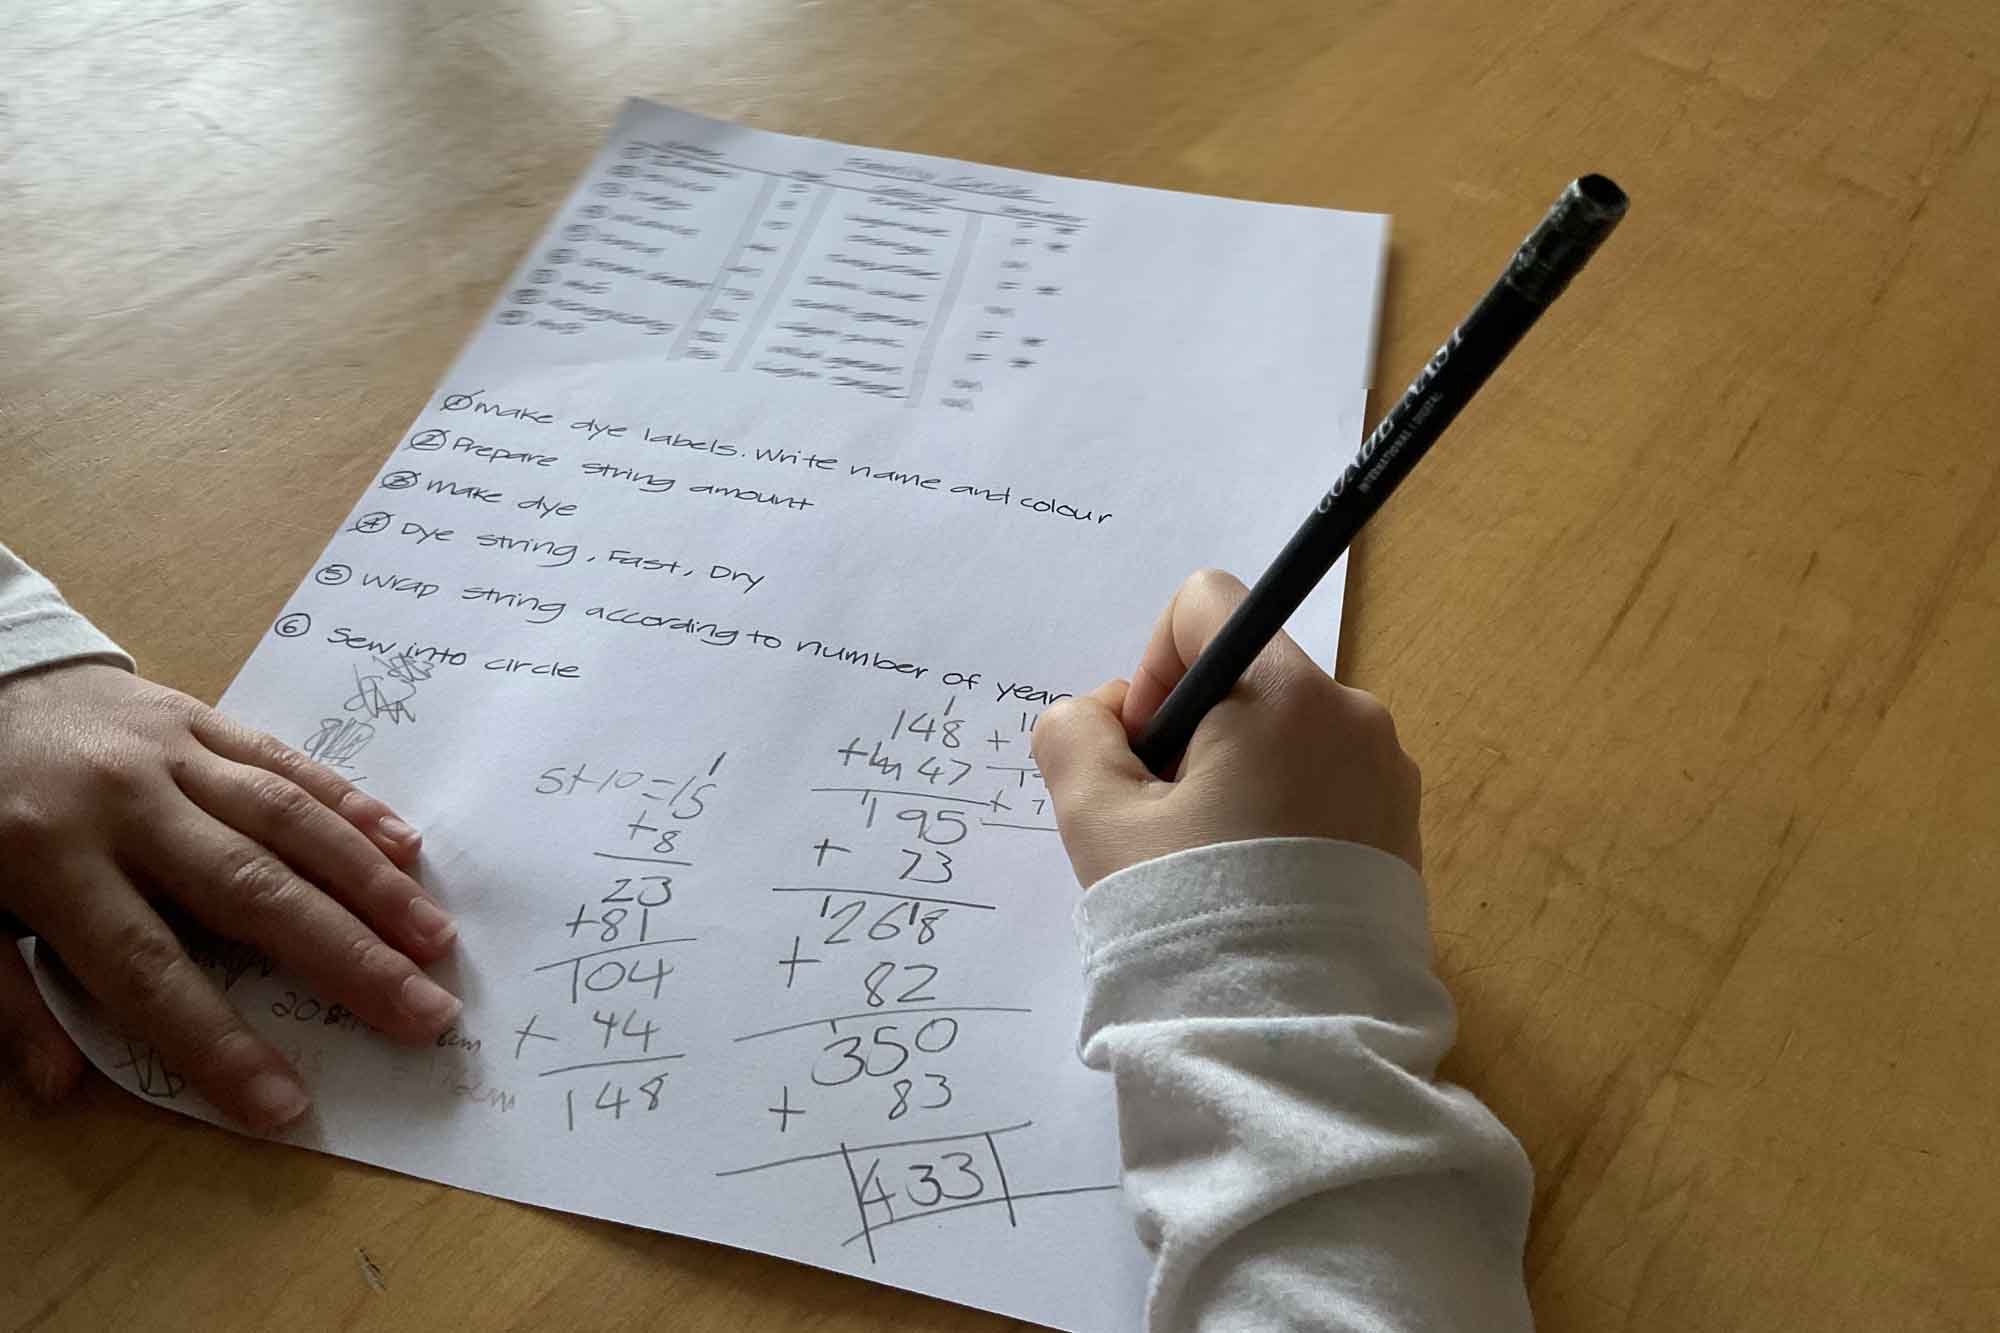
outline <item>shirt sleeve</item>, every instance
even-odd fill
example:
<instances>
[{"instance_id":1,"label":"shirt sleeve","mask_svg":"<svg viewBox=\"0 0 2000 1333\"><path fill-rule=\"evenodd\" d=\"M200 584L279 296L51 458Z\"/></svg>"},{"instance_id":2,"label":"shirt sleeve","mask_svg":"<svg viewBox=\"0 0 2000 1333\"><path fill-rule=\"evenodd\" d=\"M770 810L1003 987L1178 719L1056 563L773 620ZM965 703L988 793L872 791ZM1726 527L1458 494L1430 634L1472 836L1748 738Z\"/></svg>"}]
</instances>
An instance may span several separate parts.
<instances>
[{"instance_id":1,"label":"shirt sleeve","mask_svg":"<svg viewBox=\"0 0 2000 1333\"><path fill-rule=\"evenodd\" d=\"M50 582L0 544L0 679L28 669L71 660L95 660L133 669L133 660L115 643L69 606Z\"/></svg>"},{"instance_id":2,"label":"shirt sleeve","mask_svg":"<svg viewBox=\"0 0 2000 1333\"><path fill-rule=\"evenodd\" d=\"M1111 875L1085 893L1078 915L1087 986L1080 1050L1086 1064L1114 1078L1125 1182L1142 1241L1155 1256L1145 1327L1152 1332L1288 1329L1510 1333L1533 1328L1522 1269L1532 1170L1518 1143L1475 1097L1434 1077L1456 1031L1453 1003L1431 969L1422 881L1402 860L1368 847L1318 839L1274 839L1214 845L1154 860Z\"/></svg>"}]
</instances>

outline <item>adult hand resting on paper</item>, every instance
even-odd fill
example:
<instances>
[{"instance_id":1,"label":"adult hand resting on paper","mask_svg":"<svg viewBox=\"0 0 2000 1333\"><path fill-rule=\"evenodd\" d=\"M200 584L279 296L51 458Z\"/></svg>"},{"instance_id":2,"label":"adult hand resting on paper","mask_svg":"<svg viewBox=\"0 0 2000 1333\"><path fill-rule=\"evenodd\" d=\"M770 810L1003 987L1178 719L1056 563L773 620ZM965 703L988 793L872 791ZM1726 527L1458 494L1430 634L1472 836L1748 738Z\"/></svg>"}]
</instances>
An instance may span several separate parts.
<instances>
[{"instance_id":1,"label":"adult hand resting on paper","mask_svg":"<svg viewBox=\"0 0 2000 1333\"><path fill-rule=\"evenodd\" d=\"M253 1128L273 1129L302 1115L309 1101L297 1074L277 1050L250 1030L186 952L161 914L180 915L254 946L374 1028L411 1042L433 1039L457 1016L459 1002L417 968L448 953L456 931L449 918L403 870L417 857L419 837L385 805L299 753L177 692L102 664L69 664L0 679L0 908L57 955L118 1026L143 1039L217 1107ZM0 939L0 1050L39 1095L51 1099L64 1095L81 1073L82 1057L45 1006L11 938Z\"/></svg>"},{"instance_id":2,"label":"adult hand resting on paper","mask_svg":"<svg viewBox=\"0 0 2000 1333\"><path fill-rule=\"evenodd\" d=\"M1160 617L1130 682L1118 679L1047 709L1034 729L1033 753L1051 794L1062 838L1080 882L1086 888L1115 871L1170 853L1216 843L1270 837L1321 837L1362 843L1391 853L1422 870L1418 819L1421 784L1417 767L1399 745L1393 721L1373 695L1337 684L1283 633L1267 646L1235 689L1205 716L1171 782L1154 778L1129 747L1139 730L1247 592L1231 575L1203 570L1185 581Z\"/></svg>"}]
</instances>

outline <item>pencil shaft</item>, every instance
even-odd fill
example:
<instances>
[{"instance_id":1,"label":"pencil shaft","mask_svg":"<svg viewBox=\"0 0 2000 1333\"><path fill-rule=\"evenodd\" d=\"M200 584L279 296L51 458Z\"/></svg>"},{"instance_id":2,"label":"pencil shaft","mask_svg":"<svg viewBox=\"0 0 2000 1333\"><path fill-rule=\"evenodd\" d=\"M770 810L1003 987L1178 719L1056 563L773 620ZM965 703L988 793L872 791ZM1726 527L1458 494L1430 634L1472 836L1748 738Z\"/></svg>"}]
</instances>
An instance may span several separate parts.
<instances>
[{"instance_id":1,"label":"pencil shaft","mask_svg":"<svg viewBox=\"0 0 2000 1333\"><path fill-rule=\"evenodd\" d=\"M1136 754L1153 772L1162 773L1181 755L1206 713L1233 689L1249 666L1339 558L1358 532L1490 376L1624 213L1624 195L1602 177L1587 177L1571 185L1511 261L1506 272L1426 364L1362 446L1360 451L1167 697L1132 745Z\"/></svg>"}]
</instances>

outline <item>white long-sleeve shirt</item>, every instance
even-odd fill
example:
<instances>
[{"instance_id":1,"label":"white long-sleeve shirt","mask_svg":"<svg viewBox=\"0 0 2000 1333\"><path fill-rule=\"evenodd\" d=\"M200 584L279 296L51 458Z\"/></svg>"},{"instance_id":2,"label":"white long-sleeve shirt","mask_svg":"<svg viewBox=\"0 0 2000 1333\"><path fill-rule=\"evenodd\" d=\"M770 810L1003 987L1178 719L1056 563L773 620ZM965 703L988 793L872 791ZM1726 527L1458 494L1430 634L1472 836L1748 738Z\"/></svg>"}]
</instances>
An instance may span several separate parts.
<instances>
[{"instance_id":1,"label":"white long-sleeve shirt","mask_svg":"<svg viewBox=\"0 0 2000 1333\"><path fill-rule=\"evenodd\" d=\"M1150 1332L1323 1329L1357 1333L1514 1333L1532 1328L1521 1269L1530 1187L1530 1167L1515 1140L1473 1096L1433 1079L1455 1027L1451 1000L1430 969L1422 883L1403 861L1370 848L1309 838L1220 844L1154 860L1112 875L1085 893L1077 916L1087 980L1081 1051L1087 1064L1114 1077L1126 1188L1156 1263L1146 1314ZM0 676L74 658L133 665L118 646L65 604L53 586L0 545Z\"/></svg>"},{"instance_id":2,"label":"white long-sleeve shirt","mask_svg":"<svg viewBox=\"0 0 2000 1333\"><path fill-rule=\"evenodd\" d=\"M1422 881L1404 861L1370 847L1316 839L1274 839L1209 846L1150 861L1109 876L1085 893L1077 915L1087 979L1081 1054L1115 1079L1126 1192L1136 1209L1141 1238L1156 1257L1145 1326L1150 1330L1351 1330L1357 1333L1512 1333L1533 1328L1521 1268L1531 1189L1530 1164L1516 1141L1474 1096L1433 1077L1454 1036L1454 1006L1431 969Z\"/></svg>"},{"instance_id":3,"label":"white long-sleeve shirt","mask_svg":"<svg viewBox=\"0 0 2000 1333\"><path fill-rule=\"evenodd\" d=\"M24 670L68 660L87 659L107 661L131 669L133 662L113 641L68 606L52 584L0 544L0 678Z\"/></svg>"}]
</instances>

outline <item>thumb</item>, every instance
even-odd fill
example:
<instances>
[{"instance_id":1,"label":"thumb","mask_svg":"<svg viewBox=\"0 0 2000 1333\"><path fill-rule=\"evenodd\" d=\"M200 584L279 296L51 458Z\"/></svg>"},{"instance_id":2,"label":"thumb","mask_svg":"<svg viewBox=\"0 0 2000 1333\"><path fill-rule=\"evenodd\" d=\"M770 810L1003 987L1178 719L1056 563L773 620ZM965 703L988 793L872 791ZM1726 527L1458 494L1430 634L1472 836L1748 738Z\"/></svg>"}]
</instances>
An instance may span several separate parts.
<instances>
[{"instance_id":1,"label":"thumb","mask_svg":"<svg viewBox=\"0 0 2000 1333\"><path fill-rule=\"evenodd\" d=\"M1058 806L1088 790L1107 792L1125 786L1140 787L1154 779L1132 750L1121 716L1129 686L1125 680L1113 680L1087 694L1059 701L1041 714L1032 732L1031 750L1044 782Z\"/></svg>"}]
</instances>

